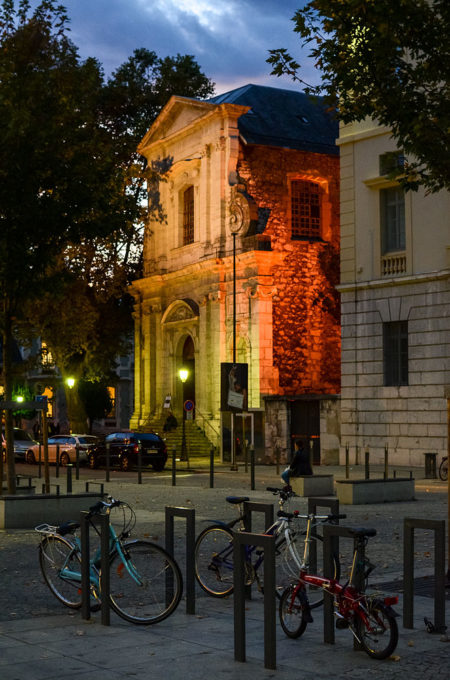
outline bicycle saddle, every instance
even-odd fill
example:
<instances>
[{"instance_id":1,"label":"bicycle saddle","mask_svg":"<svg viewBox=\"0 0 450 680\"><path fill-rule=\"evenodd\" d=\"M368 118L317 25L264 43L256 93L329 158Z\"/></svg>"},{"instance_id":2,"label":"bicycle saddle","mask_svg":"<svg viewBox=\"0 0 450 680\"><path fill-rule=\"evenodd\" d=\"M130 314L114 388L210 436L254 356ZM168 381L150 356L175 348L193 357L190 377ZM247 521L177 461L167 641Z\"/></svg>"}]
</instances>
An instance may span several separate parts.
<instances>
[{"instance_id":1,"label":"bicycle saddle","mask_svg":"<svg viewBox=\"0 0 450 680\"><path fill-rule=\"evenodd\" d=\"M371 537L375 536L377 533L376 529L372 528L349 528L349 533L356 538Z\"/></svg>"},{"instance_id":2,"label":"bicycle saddle","mask_svg":"<svg viewBox=\"0 0 450 680\"><path fill-rule=\"evenodd\" d=\"M57 533L62 536L66 535L66 534L74 532L75 530L76 529L80 527L80 523L76 521L70 520L69 520L60 525L57 529Z\"/></svg>"},{"instance_id":3,"label":"bicycle saddle","mask_svg":"<svg viewBox=\"0 0 450 680\"><path fill-rule=\"evenodd\" d=\"M227 498L226 496L226 501L232 504L239 504L246 501L249 501L249 497L243 497L228 496Z\"/></svg>"}]
</instances>

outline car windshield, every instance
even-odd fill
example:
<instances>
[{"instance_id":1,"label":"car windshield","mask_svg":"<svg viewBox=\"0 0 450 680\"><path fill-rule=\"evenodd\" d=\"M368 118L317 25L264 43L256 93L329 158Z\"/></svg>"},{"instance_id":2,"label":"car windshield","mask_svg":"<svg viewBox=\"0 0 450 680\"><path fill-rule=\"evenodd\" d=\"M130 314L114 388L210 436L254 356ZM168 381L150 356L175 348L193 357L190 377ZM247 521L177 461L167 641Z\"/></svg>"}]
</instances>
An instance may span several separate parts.
<instances>
[{"instance_id":1,"label":"car windshield","mask_svg":"<svg viewBox=\"0 0 450 680\"><path fill-rule=\"evenodd\" d=\"M14 440L17 441L33 441L33 440L29 433L21 429L15 427L14 432Z\"/></svg>"},{"instance_id":2,"label":"car windshield","mask_svg":"<svg viewBox=\"0 0 450 680\"><path fill-rule=\"evenodd\" d=\"M97 442L98 438L94 436L81 436L79 437L78 437L80 445L81 444L93 444Z\"/></svg>"}]
</instances>

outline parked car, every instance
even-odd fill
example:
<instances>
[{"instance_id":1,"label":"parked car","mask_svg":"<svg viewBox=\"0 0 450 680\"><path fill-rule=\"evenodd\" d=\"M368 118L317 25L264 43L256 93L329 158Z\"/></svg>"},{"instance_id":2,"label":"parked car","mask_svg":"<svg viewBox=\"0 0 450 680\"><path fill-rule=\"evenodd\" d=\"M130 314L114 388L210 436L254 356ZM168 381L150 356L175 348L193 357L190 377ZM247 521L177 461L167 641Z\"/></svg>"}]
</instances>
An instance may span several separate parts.
<instances>
[{"instance_id":1,"label":"parked car","mask_svg":"<svg viewBox=\"0 0 450 680\"><path fill-rule=\"evenodd\" d=\"M28 451L32 449L37 443L28 432L20 428L13 428L14 444L14 459L20 462L25 462ZM3 461L6 461L6 448L5 429L2 432L2 449Z\"/></svg>"},{"instance_id":2,"label":"parked car","mask_svg":"<svg viewBox=\"0 0 450 680\"><path fill-rule=\"evenodd\" d=\"M89 450L99 442L99 438L93 435L75 434L69 435L54 435L48 438L48 459L50 463L56 463L57 454L59 445L59 462L62 467L70 463L76 464L76 450L77 444L79 451L79 463L87 463ZM26 459L27 463L33 464L37 462L39 457L39 444L30 449L27 453ZM43 460L43 449L41 446L41 460Z\"/></svg>"},{"instance_id":3,"label":"parked car","mask_svg":"<svg viewBox=\"0 0 450 680\"><path fill-rule=\"evenodd\" d=\"M106 465L106 448L109 447L109 457L111 466L119 466L121 470L125 471L137 466L139 450L141 446L142 454L142 466L147 466L151 465L155 471L159 471L163 470L167 460L167 450L165 442L160 436L154 433L128 432L123 431L110 434L106 436L104 443L98 445L91 450L88 455L89 466L93 469L101 465Z\"/></svg>"}]
</instances>

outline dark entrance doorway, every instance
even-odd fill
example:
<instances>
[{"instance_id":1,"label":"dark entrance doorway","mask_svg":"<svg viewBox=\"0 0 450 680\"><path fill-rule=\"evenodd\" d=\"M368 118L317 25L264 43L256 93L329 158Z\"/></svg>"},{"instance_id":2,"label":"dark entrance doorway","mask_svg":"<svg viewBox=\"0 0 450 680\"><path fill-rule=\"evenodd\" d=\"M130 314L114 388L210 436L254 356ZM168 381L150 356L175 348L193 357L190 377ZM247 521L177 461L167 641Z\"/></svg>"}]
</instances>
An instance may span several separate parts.
<instances>
[{"instance_id":1,"label":"dark entrance doorway","mask_svg":"<svg viewBox=\"0 0 450 680\"><path fill-rule=\"evenodd\" d=\"M189 335L184 342L182 356L182 367L188 370L188 376L186 381L183 385L183 405L186 400L191 400L195 403L195 361L194 344L192 339Z\"/></svg>"},{"instance_id":2,"label":"dark entrance doorway","mask_svg":"<svg viewBox=\"0 0 450 680\"><path fill-rule=\"evenodd\" d=\"M309 449L311 440L313 443L313 463L320 466L320 400L299 400L291 403L291 439L302 439L305 443L305 447Z\"/></svg>"}]
</instances>

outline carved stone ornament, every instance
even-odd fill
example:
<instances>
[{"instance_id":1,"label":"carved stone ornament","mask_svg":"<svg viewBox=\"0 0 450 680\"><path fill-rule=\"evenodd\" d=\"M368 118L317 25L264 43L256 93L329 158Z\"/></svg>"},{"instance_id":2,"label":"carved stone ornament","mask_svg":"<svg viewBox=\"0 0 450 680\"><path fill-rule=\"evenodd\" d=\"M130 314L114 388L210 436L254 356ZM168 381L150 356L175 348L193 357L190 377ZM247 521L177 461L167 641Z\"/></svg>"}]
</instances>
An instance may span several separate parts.
<instances>
[{"instance_id":1,"label":"carved stone ornament","mask_svg":"<svg viewBox=\"0 0 450 680\"><path fill-rule=\"evenodd\" d=\"M193 311L186 306L182 306L180 305L171 311L169 315L165 320L166 324L168 322L180 321L195 318Z\"/></svg>"},{"instance_id":2,"label":"carved stone ornament","mask_svg":"<svg viewBox=\"0 0 450 680\"><path fill-rule=\"evenodd\" d=\"M244 235L246 235L255 219L257 220L257 208L253 199L247 194L240 189L233 187L231 191L231 195L229 208L230 212L229 223L230 232L236 234L240 232Z\"/></svg>"}]
</instances>

